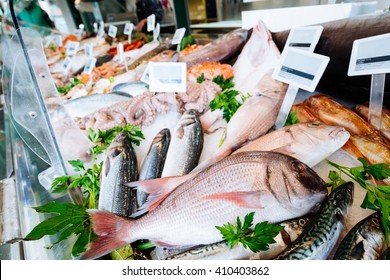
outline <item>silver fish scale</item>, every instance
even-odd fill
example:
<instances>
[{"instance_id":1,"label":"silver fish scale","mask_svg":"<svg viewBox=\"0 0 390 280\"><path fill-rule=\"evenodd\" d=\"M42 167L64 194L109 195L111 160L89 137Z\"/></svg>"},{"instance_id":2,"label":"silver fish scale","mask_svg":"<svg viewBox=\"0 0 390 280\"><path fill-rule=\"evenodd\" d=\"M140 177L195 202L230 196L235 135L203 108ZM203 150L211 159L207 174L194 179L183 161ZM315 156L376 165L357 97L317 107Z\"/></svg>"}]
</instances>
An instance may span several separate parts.
<instances>
[{"instance_id":1,"label":"silver fish scale","mask_svg":"<svg viewBox=\"0 0 390 280\"><path fill-rule=\"evenodd\" d=\"M386 249L385 235L381 225L381 216L380 212L375 212L357 223L347 234L341 242L334 255L333 259L338 260L370 260L379 259L381 254Z\"/></svg>"},{"instance_id":2,"label":"silver fish scale","mask_svg":"<svg viewBox=\"0 0 390 280\"><path fill-rule=\"evenodd\" d=\"M237 216L244 217L248 212L256 211L254 224L265 220L272 222L278 222L305 215L312 209L312 199L301 208L302 203L296 208L292 205L294 201L286 198L281 201L290 201L291 205L280 205L281 197L291 195L295 192L286 195L288 189L295 189L300 195L298 199L305 200L312 195L313 190L307 191L306 188L313 188L313 186L304 186L300 184L293 186L285 186L284 183L295 180L285 180L279 171L291 167L290 161L297 161L290 157L275 153L267 152L248 152L229 157L212 166L186 182L174 191L154 210L135 222L129 235L129 240L148 239L154 241L160 241L174 246L208 244L220 241L223 238L215 226L224 224L228 222L235 223ZM314 185L324 187L322 179L315 174L311 174ZM232 192L237 194L230 198L213 198L212 196ZM267 176L277 184L270 186L263 182ZM248 201L244 194L249 192L253 195ZM317 198L316 204L324 198L325 194ZM251 205L239 205L240 201ZM296 177L291 170L290 177ZM243 195L241 200L236 199ZM270 174L265 171L272 170ZM280 177L279 181L274 177ZM321 188L320 192L326 191Z\"/></svg>"},{"instance_id":3,"label":"silver fish scale","mask_svg":"<svg viewBox=\"0 0 390 280\"><path fill-rule=\"evenodd\" d=\"M330 194L323 206L319 212L299 238L290 246L278 256L274 259L279 260L290 260L313 259L326 259L335 245L345 225L345 219L353 200L353 183L349 182L341 186Z\"/></svg>"}]
</instances>

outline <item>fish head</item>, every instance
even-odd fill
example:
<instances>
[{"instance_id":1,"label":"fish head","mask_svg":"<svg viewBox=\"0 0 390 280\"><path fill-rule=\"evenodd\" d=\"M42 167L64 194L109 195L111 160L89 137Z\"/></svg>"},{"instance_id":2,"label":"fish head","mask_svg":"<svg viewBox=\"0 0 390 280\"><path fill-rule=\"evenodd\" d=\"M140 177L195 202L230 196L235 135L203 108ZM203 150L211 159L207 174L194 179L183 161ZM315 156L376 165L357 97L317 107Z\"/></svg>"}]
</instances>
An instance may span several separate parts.
<instances>
[{"instance_id":1,"label":"fish head","mask_svg":"<svg viewBox=\"0 0 390 280\"><path fill-rule=\"evenodd\" d=\"M174 62L178 61L179 57L180 54L176 51L175 51L168 49L161 52L152 58L150 61L157 62Z\"/></svg>"},{"instance_id":2,"label":"fish head","mask_svg":"<svg viewBox=\"0 0 390 280\"><path fill-rule=\"evenodd\" d=\"M283 207L287 208L292 212L297 214L297 216L302 216L318 210L328 193L326 186L326 184L320 176L312 169L309 166L297 159L283 154L275 153L282 157L277 166L272 167L273 172L271 172L269 176L271 185L279 186L279 192L278 200L282 203Z\"/></svg>"},{"instance_id":3,"label":"fish head","mask_svg":"<svg viewBox=\"0 0 390 280\"><path fill-rule=\"evenodd\" d=\"M291 139L291 155L303 161L308 165L313 166L325 159L343 146L348 141L350 134L344 127L327 125L322 123L299 123L286 128L286 133Z\"/></svg>"},{"instance_id":4,"label":"fish head","mask_svg":"<svg viewBox=\"0 0 390 280\"><path fill-rule=\"evenodd\" d=\"M354 186L355 185L351 182L347 182L342 185L330 193L329 198L328 196L328 201L331 205L330 210L334 211L334 215L333 215L337 221L342 221L340 222L345 223L345 220L351 206L353 202Z\"/></svg>"},{"instance_id":5,"label":"fish head","mask_svg":"<svg viewBox=\"0 0 390 280\"><path fill-rule=\"evenodd\" d=\"M186 132L187 131L191 131L194 125L200 128L202 127L200 121L198 117L197 111L193 110L187 110L189 111L184 112L175 128L175 136L180 139L181 139L185 136Z\"/></svg>"}]
</instances>

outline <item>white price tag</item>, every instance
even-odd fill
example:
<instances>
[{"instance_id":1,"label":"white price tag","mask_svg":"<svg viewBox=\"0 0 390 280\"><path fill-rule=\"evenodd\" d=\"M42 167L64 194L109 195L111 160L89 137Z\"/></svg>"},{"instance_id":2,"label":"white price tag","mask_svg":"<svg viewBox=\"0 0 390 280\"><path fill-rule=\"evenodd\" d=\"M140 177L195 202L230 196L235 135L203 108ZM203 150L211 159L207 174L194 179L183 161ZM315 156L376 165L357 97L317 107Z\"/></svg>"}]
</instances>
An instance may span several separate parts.
<instances>
[{"instance_id":1,"label":"white price tag","mask_svg":"<svg viewBox=\"0 0 390 280\"><path fill-rule=\"evenodd\" d=\"M148 15L147 22L147 31L150 32L153 30L154 30L155 26L155 23L156 19L154 14L153 14L149 16Z\"/></svg>"},{"instance_id":2,"label":"white price tag","mask_svg":"<svg viewBox=\"0 0 390 280\"><path fill-rule=\"evenodd\" d=\"M150 79L149 78L149 70L150 62L149 62L145 70L144 71L140 80L145 83L148 84L149 84Z\"/></svg>"},{"instance_id":3,"label":"white price tag","mask_svg":"<svg viewBox=\"0 0 390 280\"><path fill-rule=\"evenodd\" d=\"M153 37L155 42L159 40L158 39L160 34L160 25L161 24L157 23L155 29L153 29Z\"/></svg>"},{"instance_id":4,"label":"white price tag","mask_svg":"<svg viewBox=\"0 0 390 280\"><path fill-rule=\"evenodd\" d=\"M185 34L186 30L186 28L181 28L176 30L172 40L172 45L176 45L181 43L181 41Z\"/></svg>"},{"instance_id":5,"label":"white price tag","mask_svg":"<svg viewBox=\"0 0 390 280\"><path fill-rule=\"evenodd\" d=\"M92 74L91 73L96 64L96 58L92 57L93 58L89 58L87 61L83 71L84 72L88 74Z\"/></svg>"},{"instance_id":6,"label":"white price tag","mask_svg":"<svg viewBox=\"0 0 390 280\"><path fill-rule=\"evenodd\" d=\"M86 46L85 44L85 53L87 58L89 58L93 57L93 46L91 44L87 44Z\"/></svg>"},{"instance_id":7,"label":"white price tag","mask_svg":"<svg viewBox=\"0 0 390 280\"><path fill-rule=\"evenodd\" d=\"M131 36L134 26L134 24L132 23L126 23L124 28L124 32L122 32L126 35Z\"/></svg>"},{"instance_id":8,"label":"white price tag","mask_svg":"<svg viewBox=\"0 0 390 280\"><path fill-rule=\"evenodd\" d=\"M54 36L52 40L52 43L58 47L63 45L62 42L62 36L58 35L56 36Z\"/></svg>"},{"instance_id":9,"label":"white price tag","mask_svg":"<svg viewBox=\"0 0 390 280\"><path fill-rule=\"evenodd\" d=\"M63 72L67 73L69 70L71 66L72 62L71 58L67 57L63 60L62 64L61 69L62 67Z\"/></svg>"},{"instance_id":10,"label":"white price tag","mask_svg":"<svg viewBox=\"0 0 390 280\"><path fill-rule=\"evenodd\" d=\"M285 45L287 47L292 47L313 52L319 40L323 30L323 26L309 26L305 27L300 27L294 28L290 31L289 36Z\"/></svg>"},{"instance_id":11,"label":"white price tag","mask_svg":"<svg viewBox=\"0 0 390 280\"><path fill-rule=\"evenodd\" d=\"M117 30L118 28L116 26L112 25L109 26L108 34L110 37L115 38L116 38Z\"/></svg>"},{"instance_id":12,"label":"white price tag","mask_svg":"<svg viewBox=\"0 0 390 280\"><path fill-rule=\"evenodd\" d=\"M82 36L83 32L83 29L75 29L77 30L73 30L75 31L73 32L76 37L78 37Z\"/></svg>"},{"instance_id":13,"label":"white price tag","mask_svg":"<svg viewBox=\"0 0 390 280\"><path fill-rule=\"evenodd\" d=\"M104 28L104 22L102 21L100 21L99 28L97 35L97 36L101 38L103 37L105 33Z\"/></svg>"},{"instance_id":14,"label":"white price tag","mask_svg":"<svg viewBox=\"0 0 390 280\"><path fill-rule=\"evenodd\" d=\"M122 43L120 43L117 45L118 61L119 63L123 63L124 61L124 47Z\"/></svg>"},{"instance_id":15,"label":"white price tag","mask_svg":"<svg viewBox=\"0 0 390 280\"><path fill-rule=\"evenodd\" d=\"M368 75L377 74L390 73L390 33L382 35L375 36L357 40L354 41L351 56L348 72L348 76Z\"/></svg>"},{"instance_id":16,"label":"white price tag","mask_svg":"<svg viewBox=\"0 0 390 280\"><path fill-rule=\"evenodd\" d=\"M315 89L329 62L329 57L292 48L288 48L283 51L278 65L275 69L272 76L275 79L308 91L313 92Z\"/></svg>"},{"instance_id":17,"label":"white price tag","mask_svg":"<svg viewBox=\"0 0 390 280\"><path fill-rule=\"evenodd\" d=\"M186 69L187 71L186 63L180 62L149 62L149 79L150 91L155 92L186 92Z\"/></svg>"},{"instance_id":18,"label":"white price tag","mask_svg":"<svg viewBox=\"0 0 390 280\"><path fill-rule=\"evenodd\" d=\"M66 55L69 56L75 55L77 53L79 46L80 43L78 42L72 41L68 41L67 46Z\"/></svg>"}]
</instances>

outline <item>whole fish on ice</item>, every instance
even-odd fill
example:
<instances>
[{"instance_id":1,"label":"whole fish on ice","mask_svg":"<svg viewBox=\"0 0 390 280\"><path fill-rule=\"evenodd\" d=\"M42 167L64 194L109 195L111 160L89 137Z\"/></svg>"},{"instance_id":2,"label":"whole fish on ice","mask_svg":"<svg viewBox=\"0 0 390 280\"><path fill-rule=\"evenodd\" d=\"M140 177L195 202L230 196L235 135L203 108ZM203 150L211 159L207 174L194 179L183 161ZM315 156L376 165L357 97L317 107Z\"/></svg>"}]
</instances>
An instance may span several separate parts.
<instances>
[{"instance_id":1,"label":"whole fish on ice","mask_svg":"<svg viewBox=\"0 0 390 280\"><path fill-rule=\"evenodd\" d=\"M298 239L289 246L279 255L274 260L326 260L339 239L341 234L345 227L347 216L353 202L354 184L351 182L347 182L331 192L316 215L305 229Z\"/></svg>"},{"instance_id":2,"label":"whole fish on ice","mask_svg":"<svg viewBox=\"0 0 390 280\"><path fill-rule=\"evenodd\" d=\"M157 198L159 189L151 190L142 189L156 198L164 200L155 209L137 220L131 220L106 212L99 211L90 213L91 222L95 233L99 236L81 258L90 259L99 257L115 249L140 239L147 239L160 246L179 247L191 247L201 244L209 244L223 240L222 236L214 226L229 222L235 223L237 216L244 216L250 212L255 212L254 224L267 220L272 223L276 223L305 215L318 209L327 194L325 183L313 170L298 160L288 156L272 152L246 152L230 156L203 171L193 178L187 181L165 198Z\"/></svg>"},{"instance_id":3,"label":"whole fish on ice","mask_svg":"<svg viewBox=\"0 0 390 280\"><path fill-rule=\"evenodd\" d=\"M385 234L381 222L382 217L380 212L376 212L363 219L354 226L343 239L339 245L334 255L333 259L338 260L370 260L379 259L386 247Z\"/></svg>"},{"instance_id":4,"label":"whole fish on ice","mask_svg":"<svg viewBox=\"0 0 390 280\"><path fill-rule=\"evenodd\" d=\"M158 133L154 138L146 155L142 162L140 169L138 181L147 180L158 178L161 177L165 163L171 137L169 129L165 128ZM137 203L139 208L145 203L148 195L141 191L137 191Z\"/></svg>"},{"instance_id":5,"label":"whole fish on ice","mask_svg":"<svg viewBox=\"0 0 390 280\"><path fill-rule=\"evenodd\" d=\"M197 166L203 147L204 140L203 129L198 117L198 113L194 110L189 110L183 114L176 126L175 130L172 134L171 142L168 151L163 171L161 177L173 176L178 176L187 174Z\"/></svg>"},{"instance_id":6,"label":"whole fish on ice","mask_svg":"<svg viewBox=\"0 0 390 280\"><path fill-rule=\"evenodd\" d=\"M128 217L137 209L136 196L136 191L122 186L125 183L135 181L138 177L137 160L129 138L128 134L124 132L119 132L108 148L106 154L102 169L100 192L98 209L109 211L115 214Z\"/></svg>"},{"instance_id":7,"label":"whole fish on ice","mask_svg":"<svg viewBox=\"0 0 390 280\"><path fill-rule=\"evenodd\" d=\"M311 167L314 166L332 154L339 149L346 143L350 136L349 132L342 127L338 126L332 126L319 123L300 123L282 128L271 132L250 142L234 152L235 153L246 151L274 151L295 157Z\"/></svg>"}]
</instances>

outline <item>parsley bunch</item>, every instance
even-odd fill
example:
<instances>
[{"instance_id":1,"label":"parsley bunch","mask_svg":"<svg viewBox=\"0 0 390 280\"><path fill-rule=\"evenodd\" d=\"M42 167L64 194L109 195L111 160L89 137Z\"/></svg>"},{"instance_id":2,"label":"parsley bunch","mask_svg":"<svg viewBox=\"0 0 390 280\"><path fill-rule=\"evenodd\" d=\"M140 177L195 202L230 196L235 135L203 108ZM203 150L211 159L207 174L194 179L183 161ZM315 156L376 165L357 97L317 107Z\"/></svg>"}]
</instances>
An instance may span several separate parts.
<instances>
[{"instance_id":1,"label":"parsley bunch","mask_svg":"<svg viewBox=\"0 0 390 280\"><path fill-rule=\"evenodd\" d=\"M326 184L334 189L338 187L346 181L341 178L341 172L357 182L362 187L367 191L365 198L361 205L362 208L369 209L382 212L382 223L385 231L386 241L388 245L389 237L389 226L390 204L390 186L376 186L368 182L371 175L374 179L383 180L390 177L390 165L385 163L375 164L370 165L365 158L359 158L358 160L363 164L360 166L351 168L342 166L330 161L326 162L340 171L340 173L331 170L328 176L328 178L332 181Z\"/></svg>"},{"instance_id":2,"label":"parsley bunch","mask_svg":"<svg viewBox=\"0 0 390 280\"><path fill-rule=\"evenodd\" d=\"M224 239L227 241L231 249L240 242L245 248L249 248L253 252L265 251L269 249L269 244L276 243L274 239L277 235L284 227L279 225L271 224L266 221L256 224L253 231L250 229L253 225L254 211L245 216L243 224L238 216L235 226L230 223L225 224L221 227L222 226L215 226L221 233Z\"/></svg>"}]
</instances>

